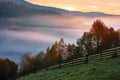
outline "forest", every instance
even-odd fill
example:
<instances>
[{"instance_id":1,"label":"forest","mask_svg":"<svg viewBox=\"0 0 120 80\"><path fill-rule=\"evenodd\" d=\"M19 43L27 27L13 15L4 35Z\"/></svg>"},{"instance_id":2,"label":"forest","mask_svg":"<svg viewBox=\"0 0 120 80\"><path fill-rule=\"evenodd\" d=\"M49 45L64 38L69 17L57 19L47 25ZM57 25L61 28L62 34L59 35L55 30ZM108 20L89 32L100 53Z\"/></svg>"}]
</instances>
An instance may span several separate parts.
<instances>
[{"instance_id":1,"label":"forest","mask_svg":"<svg viewBox=\"0 0 120 80\"><path fill-rule=\"evenodd\" d=\"M84 56L88 55L95 54L100 51L111 48L115 47L120 46L120 29L118 30L116 30L112 27L106 26L101 20L97 19L98 20L94 21L89 31L88 32L84 32L82 36L76 40L76 44L66 44L63 38L60 39L60 41L56 41L52 46L47 48L45 52L41 51L36 55L31 55L31 53L29 52L24 54L21 59L21 63L19 65L14 62L9 60L10 59L0 59L0 80L14 80L16 79L16 75L19 74L21 76L23 76L32 73L30 72L35 72L41 69L43 69L52 64L56 63L60 64L62 61L66 60L70 60L78 58Z\"/></svg>"}]
</instances>

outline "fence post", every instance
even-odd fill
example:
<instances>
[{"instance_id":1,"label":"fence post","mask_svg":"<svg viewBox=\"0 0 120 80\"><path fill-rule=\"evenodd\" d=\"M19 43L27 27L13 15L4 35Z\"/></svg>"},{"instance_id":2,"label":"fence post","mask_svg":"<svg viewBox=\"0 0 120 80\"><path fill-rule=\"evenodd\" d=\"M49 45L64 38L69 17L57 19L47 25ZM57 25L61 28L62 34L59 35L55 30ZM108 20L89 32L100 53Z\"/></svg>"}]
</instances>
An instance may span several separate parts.
<instances>
[{"instance_id":1,"label":"fence post","mask_svg":"<svg viewBox=\"0 0 120 80\"><path fill-rule=\"evenodd\" d=\"M102 53L100 51L100 60L102 60Z\"/></svg>"},{"instance_id":2,"label":"fence post","mask_svg":"<svg viewBox=\"0 0 120 80\"><path fill-rule=\"evenodd\" d=\"M115 48L114 50L114 53L112 57L117 57L117 53Z\"/></svg>"},{"instance_id":3,"label":"fence post","mask_svg":"<svg viewBox=\"0 0 120 80\"><path fill-rule=\"evenodd\" d=\"M72 60L72 64L74 65L73 58Z\"/></svg>"},{"instance_id":4,"label":"fence post","mask_svg":"<svg viewBox=\"0 0 120 80\"><path fill-rule=\"evenodd\" d=\"M88 54L86 54L86 61L84 62L88 63Z\"/></svg>"},{"instance_id":5,"label":"fence post","mask_svg":"<svg viewBox=\"0 0 120 80\"><path fill-rule=\"evenodd\" d=\"M61 66L61 60L58 61L59 69Z\"/></svg>"}]
</instances>

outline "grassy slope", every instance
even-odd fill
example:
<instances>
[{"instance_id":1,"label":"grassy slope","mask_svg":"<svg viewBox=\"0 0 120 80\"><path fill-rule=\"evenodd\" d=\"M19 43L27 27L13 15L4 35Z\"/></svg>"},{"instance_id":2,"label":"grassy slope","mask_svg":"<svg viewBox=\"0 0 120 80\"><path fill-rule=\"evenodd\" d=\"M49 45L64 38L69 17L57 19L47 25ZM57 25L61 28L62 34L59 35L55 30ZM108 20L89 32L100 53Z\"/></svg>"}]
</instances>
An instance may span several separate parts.
<instances>
[{"instance_id":1,"label":"grassy slope","mask_svg":"<svg viewBox=\"0 0 120 80\"><path fill-rule=\"evenodd\" d=\"M117 58L111 58L92 62L87 64L83 64L65 67L60 68L46 71L41 71L37 73L29 75L30 76L24 77L18 80L120 80L120 57Z\"/></svg>"}]
</instances>

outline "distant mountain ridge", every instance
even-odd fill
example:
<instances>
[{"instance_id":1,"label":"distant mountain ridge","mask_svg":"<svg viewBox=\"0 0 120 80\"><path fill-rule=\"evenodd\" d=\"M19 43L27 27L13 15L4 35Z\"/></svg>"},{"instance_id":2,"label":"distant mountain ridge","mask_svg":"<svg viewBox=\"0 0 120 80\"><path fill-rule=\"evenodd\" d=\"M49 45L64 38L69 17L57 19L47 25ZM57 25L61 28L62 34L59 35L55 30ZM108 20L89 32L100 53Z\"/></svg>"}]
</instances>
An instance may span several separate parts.
<instances>
[{"instance_id":1,"label":"distant mountain ridge","mask_svg":"<svg viewBox=\"0 0 120 80\"><path fill-rule=\"evenodd\" d=\"M40 10L33 8L25 6L21 4L15 2L11 0L0 0L0 17L15 17L24 16L35 15L39 15L50 14L48 15L53 14L59 14L53 11L47 10L43 10L45 9Z\"/></svg>"},{"instance_id":2,"label":"distant mountain ridge","mask_svg":"<svg viewBox=\"0 0 120 80\"><path fill-rule=\"evenodd\" d=\"M25 6L28 7L41 10L46 10L53 11L59 13L64 13L71 12L63 9L52 7L44 6L33 4L23 0L14 0L14 1L15 2ZM10 0L12 1L13 1L13 0Z\"/></svg>"},{"instance_id":3,"label":"distant mountain ridge","mask_svg":"<svg viewBox=\"0 0 120 80\"><path fill-rule=\"evenodd\" d=\"M98 12L87 12L73 11L69 11L62 9L52 7L42 6L30 3L24 0L0 0L0 17L11 17L18 16L16 17L21 16L36 15L44 15L48 14L46 15L55 14L70 14L78 16L84 16L93 17L108 16L115 16L111 14L107 14Z\"/></svg>"}]
</instances>

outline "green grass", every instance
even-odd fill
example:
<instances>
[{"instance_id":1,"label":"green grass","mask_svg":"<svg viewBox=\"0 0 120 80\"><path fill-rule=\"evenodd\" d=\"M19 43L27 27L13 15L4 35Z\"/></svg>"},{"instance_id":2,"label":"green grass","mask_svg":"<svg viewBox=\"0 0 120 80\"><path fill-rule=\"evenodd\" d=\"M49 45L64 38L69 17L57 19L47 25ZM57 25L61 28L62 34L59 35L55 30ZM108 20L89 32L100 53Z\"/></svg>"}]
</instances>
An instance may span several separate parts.
<instances>
[{"instance_id":1,"label":"green grass","mask_svg":"<svg viewBox=\"0 0 120 80\"><path fill-rule=\"evenodd\" d=\"M37 73L29 75L30 76L23 77L17 80L120 80L120 57L117 58L112 58L101 60L95 61L87 64L83 64L71 66L68 66L60 68L49 70L41 71Z\"/></svg>"}]
</instances>

